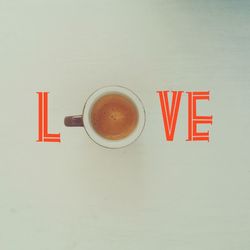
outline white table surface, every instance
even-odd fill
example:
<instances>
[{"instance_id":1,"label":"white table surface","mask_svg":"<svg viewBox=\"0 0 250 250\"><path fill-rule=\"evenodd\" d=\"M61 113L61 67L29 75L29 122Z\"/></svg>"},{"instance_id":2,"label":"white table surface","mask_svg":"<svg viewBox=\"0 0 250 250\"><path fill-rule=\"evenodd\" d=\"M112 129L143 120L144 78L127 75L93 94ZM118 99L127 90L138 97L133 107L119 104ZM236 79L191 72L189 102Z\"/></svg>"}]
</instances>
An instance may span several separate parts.
<instances>
[{"instance_id":1,"label":"white table surface","mask_svg":"<svg viewBox=\"0 0 250 250\"><path fill-rule=\"evenodd\" d=\"M122 1L108 0L97 1L85 0L24 0L16 1L0 0L0 72L1 108L0 207L0 250L153 250L250 250L250 162L249 157L250 109L250 2L246 0L237 1L135 0ZM120 84L135 91L144 102L147 114L147 122L144 132L138 141L129 147L119 150L107 150L92 143L82 128L64 128L63 121L64 115L79 114L87 97L96 89L111 84ZM201 105L201 112L213 115L214 123L210 129L211 142L187 142L187 97L183 95L174 142L165 141L161 112L156 90L211 90L211 101ZM51 132L61 132L62 143L37 143L37 91L49 91L49 128Z\"/></svg>"}]
</instances>

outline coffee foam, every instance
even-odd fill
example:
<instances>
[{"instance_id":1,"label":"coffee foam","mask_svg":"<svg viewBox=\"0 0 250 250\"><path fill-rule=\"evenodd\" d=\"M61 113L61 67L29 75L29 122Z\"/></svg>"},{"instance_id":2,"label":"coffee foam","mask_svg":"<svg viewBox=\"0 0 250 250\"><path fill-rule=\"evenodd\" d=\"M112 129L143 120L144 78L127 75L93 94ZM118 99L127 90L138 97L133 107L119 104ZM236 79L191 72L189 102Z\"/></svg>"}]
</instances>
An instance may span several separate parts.
<instances>
[{"instance_id":1,"label":"coffee foam","mask_svg":"<svg viewBox=\"0 0 250 250\"><path fill-rule=\"evenodd\" d=\"M115 93L113 94L108 94L101 97L94 103L91 112L91 122L92 126L97 133L101 136L107 139L112 140L119 140L124 138L131 134L136 127L138 120L138 111L132 100L124 95Z\"/></svg>"}]
</instances>

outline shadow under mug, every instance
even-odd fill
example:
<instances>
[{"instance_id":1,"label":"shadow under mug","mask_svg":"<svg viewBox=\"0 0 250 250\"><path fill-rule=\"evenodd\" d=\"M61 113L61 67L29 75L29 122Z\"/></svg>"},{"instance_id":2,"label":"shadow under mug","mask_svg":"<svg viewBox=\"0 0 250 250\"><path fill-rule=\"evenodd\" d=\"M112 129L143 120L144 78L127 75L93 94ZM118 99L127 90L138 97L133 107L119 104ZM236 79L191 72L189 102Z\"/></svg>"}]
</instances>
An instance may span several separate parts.
<instances>
[{"instance_id":1,"label":"shadow under mug","mask_svg":"<svg viewBox=\"0 0 250 250\"><path fill-rule=\"evenodd\" d=\"M87 133L90 138L97 144L107 148L112 148L112 149L124 147L132 143L139 137L143 130L145 125L146 119L146 115L143 103L137 95L132 91L127 88L120 86L108 86L99 89L90 95L85 103L82 114L81 115L67 116L65 117L64 122L65 126L70 127L83 127ZM138 113L138 121L136 126L130 134L124 138L117 140L106 139L97 133L93 127L91 123L91 113L93 105L103 96L107 95L110 94L119 94L125 96L131 100L137 109Z\"/></svg>"}]
</instances>

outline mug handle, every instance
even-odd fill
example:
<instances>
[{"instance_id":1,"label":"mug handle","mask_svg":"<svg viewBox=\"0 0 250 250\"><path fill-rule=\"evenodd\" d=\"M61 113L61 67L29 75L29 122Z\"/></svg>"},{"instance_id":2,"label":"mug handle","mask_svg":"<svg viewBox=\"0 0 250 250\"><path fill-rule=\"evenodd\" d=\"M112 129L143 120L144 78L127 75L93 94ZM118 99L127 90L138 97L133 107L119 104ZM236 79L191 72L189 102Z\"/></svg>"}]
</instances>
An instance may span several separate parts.
<instances>
[{"instance_id":1,"label":"mug handle","mask_svg":"<svg viewBox=\"0 0 250 250\"><path fill-rule=\"evenodd\" d=\"M65 126L70 127L82 127L84 126L83 121L83 116L81 115L75 115L73 116L67 116L64 118L64 122Z\"/></svg>"}]
</instances>

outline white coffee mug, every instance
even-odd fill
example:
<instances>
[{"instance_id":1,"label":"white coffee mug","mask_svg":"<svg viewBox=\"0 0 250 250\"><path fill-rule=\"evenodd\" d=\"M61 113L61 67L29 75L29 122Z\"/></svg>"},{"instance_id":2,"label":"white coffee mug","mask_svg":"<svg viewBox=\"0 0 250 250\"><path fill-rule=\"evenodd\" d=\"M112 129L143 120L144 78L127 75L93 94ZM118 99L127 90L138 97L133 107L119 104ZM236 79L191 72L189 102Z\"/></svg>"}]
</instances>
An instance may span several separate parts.
<instances>
[{"instance_id":1,"label":"white coffee mug","mask_svg":"<svg viewBox=\"0 0 250 250\"><path fill-rule=\"evenodd\" d=\"M84 127L84 128L91 139L96 143L104 147L113 149L125 147L135 141L141 134L144 128L146 119L146 115L143 103L137 95L132 91L127 88L120 86L108 86L99 89L92 93L89 97L85 103L83 110L82 115L69 116L65 117L64 122L65 126L72 127ZM118 94L122 95L126 97L133 103L137 110L138 114L138 121L136 126L130 134L124 138L117 140L113 140L105 138L97 133L93 127L91 123L91 113L93 105L102 97L109 94Z\"/></svg>"}]
</instances>

